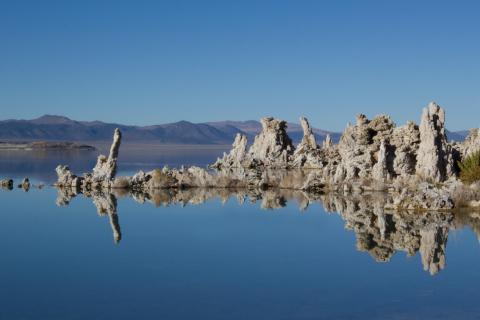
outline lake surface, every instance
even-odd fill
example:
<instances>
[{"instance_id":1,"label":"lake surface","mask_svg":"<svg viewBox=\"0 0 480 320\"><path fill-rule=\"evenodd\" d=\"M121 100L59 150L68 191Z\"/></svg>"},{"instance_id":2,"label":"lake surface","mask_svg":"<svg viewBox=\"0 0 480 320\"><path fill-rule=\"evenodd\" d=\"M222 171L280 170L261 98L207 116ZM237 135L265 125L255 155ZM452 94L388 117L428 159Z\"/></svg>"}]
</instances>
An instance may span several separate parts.
<instances>
[{"instance_id":1,"label":"lake surface","mask_svg":"<svg viewBox=\"0 0 480 320\"><path fill-rule=\"evenodd\" d=\"M340 195L316 195L276 190L261 192L234 190L206 190L160 191L152 194L100 193L86 195L63 192L47 186L42 189L32 188L26 193L20 189L0 190L0 250L2 254L0 280L0 319L333 319L478 319L480 314L477 291L480 280L480 215L470 212L459 214L409 214L379 211L382 195L374 194L361 197L344 197ZM48 172L59 163L73 163L76 168L89 170L95 161L96 153L65 156L46 154L41 159L33 155L0 155L0 176L33 177L34 184L49 183L55 176ZM185 157L185 163L202 165L211 162L220 154L219 150L204 150L197 159L195 154ZM138 169L133 160L129 166L120 164L121 175ZM165 163L154 159L150 162L158 167Z\"/></svg>"},{"instance_id":2,"label":"lake surface","mask_svg":"<svg viewBox=\"0 0 480 320\"><path fill-rule=\"evenodd\" d=\"M98 143L92 144L99 150L95 151L81 151L77 150L61 151L44 150L30 151L0 150L0 178L8 177L18 179L28 177L37 181L52 184L57 178L55 171L56 166L60 164L69 165L70 169L80 175L85 172L90 172L95 165L99 153L108 154L111 142L107 143ZM178 145L134 144L122 143L120 153L118 175L130 175L140 170L149 171L163 166L176 167L194 165L204 167L214 162L217 157L221 157L224 151L228 151L232 146L218 145L208 145L200 146Z\"/></svg>"}]
</instances>

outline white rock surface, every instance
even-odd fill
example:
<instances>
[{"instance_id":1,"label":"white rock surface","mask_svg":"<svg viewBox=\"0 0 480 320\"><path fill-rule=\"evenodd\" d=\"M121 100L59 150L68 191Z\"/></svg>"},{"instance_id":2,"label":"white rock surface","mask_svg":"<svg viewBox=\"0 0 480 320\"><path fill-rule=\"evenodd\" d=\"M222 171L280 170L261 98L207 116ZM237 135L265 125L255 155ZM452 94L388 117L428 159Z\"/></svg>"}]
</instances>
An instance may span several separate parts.
<instances>
[{"instance_id":1,"label":"white rock surface","mask_svg":"<svg viewBox=\"0 0 480 320\"><path fill-rule=\"evenodd\" d=\"M323 145L322 145L324 149L329 149L333 147L333 142L331 137L330 134L327 134L324 141L323 140Z\"/></svg>"},{"instance_id":2,"label":"white rock surface","mask_svg":"<svg viewBox=\"0 0 480 320\"><path fill-rule=\"evenodd\" d=\"M459 184L453 164L463 152L475 149L479 139L478 130L473 132L464 144L449 143L445 134L445 112L436 103L431 103L423 112L420 127L412 122L398 128L388 115L377 116L370 121L365 115L358 115L356 124L347 126L338 144L334 145L328 136L322 147L318 147L313 131L305 117L300 119L303 130L303 137L296 150L286 131L286 122L272 118L262 118L262 131L256 136L253 145L247 150L247 136L240 134L236 136L231 151L212 165L216 172L197 167L155 170L146 173L141 171L132 177L115 178L121 135L120 131L116 129L109 156L100 156L92 174L86 174L83 178L77 177L65 166L57 166L58 186L79 187L83 190L113 188L133 190L137 192L147 190L199 188L230 188L265 189L276 188L314 192L331 191L354 193L369 191L389 191L393 196L385 203L384 208L395 210L452 210L461 188L453 190L452 186ZM473 191L458 202L480 199Z\"/></svg>"},{"instance_id":3,"label":"white rock surface","mask_svg":"<svg viewBox=\"0 0 480 320\"><path fill-rule=\"evenodd\" d=\"M445 181L453 172L453 160L450 147L447 142L447 138L445 134L445 111L432 101L423 111L420 127L420 143L417 157L416 172L420 177L438 182Z\"/></svg>"},{"instance_id":4,"label":"white rock surface","mask_svg":"<svg viewBox=\"0 0 480 320\"><path fill-rule=\"evenodd\" d=\"M357 116L356 125L347 127L344 132L338 145L338 150L341 157L341 163L337 171L335 180L340 183L344 180L349 180L359 178L365 178L372 177L372 168L376 162L375 155L379 152L381 141L389 138L393 131L395 125L388 116L383 115L375 117L373 120L369 120L365 115L361 114Z\"/></svg>"},{"instance_id":5,"label":"white rock surface","mask_svg":"<svg viewBox=\"0 0 480 320\"><path fill-rule=\"evenodd\" d=\"M265 166L274 167L286 168L290 161L294 151L294 146L286 131L287 123L284 121L272 118L261 118L262 128L262 132L256 136L253 144L248 151L248 155L253 161L257 161Z\"/></svg>"},{"instance_id":6,"label":"white rock surface","mask_svg":"<svg viewBox=\"0 0 480 320\"><path fill-rule=\"evenodd\" d=\"M461 144L461 154L462 158L465 158L472 154L472 153L480 151L480 129L474 128L476 129L471 129L469 134L465 140L463 144Z\"/></svg>"},{"instance_id":7,"label":"white rock surface","mask_svg":"<svg viewBox=\"0 0 480 320\"><path fill-rule=\"evenodd\" d=\"M382 140L378 154L378 158L377 162L373 167L372 171L372 175L373 179L381 181L385 181L385 180L389 179L389 174L387 166L387 152L385 140Z\"/></svg>"},{"instance_id":8,"label":"white rock surface","mask_svg":"<svg viewBox=\"0 0 480 320\"><path fill-rule=\"evenodd\" d=\"M244 134L237 133L230 152L228 154L224 153L223 158L219 158L211 167L216 169L225 168L239 168L245 166L244 162L248 160L247 157L247 138Z\"/></svg>"},{"instance_id":9,"label":"white rock surface","mask_svg":"<svg viewBox=\"0 0 480 320\"><path fill-rule=\"evenodd\" d=\"M297 148L295 152L297 153L306 150L316 150L318 147L316 141L316 139L308 121L305 117L301 117L300 119L300 123L302 127L303 131L303 137Z\"/></svg>"},{"instance_id":10,"label":"white rock surface","mask_svg":"<svg viewBox=\"0 0 480 320\"><path fill-rule=\"evenodd\" d=\"M115 178L116 173L117 169L117 165L119 150L121 142L121 131L117 128L114 132L113 140L108 158L102 154L98 157L96 165L93 170L92 179L97 182L102 181L109 181Z\"/></svg>"}]
</instances>

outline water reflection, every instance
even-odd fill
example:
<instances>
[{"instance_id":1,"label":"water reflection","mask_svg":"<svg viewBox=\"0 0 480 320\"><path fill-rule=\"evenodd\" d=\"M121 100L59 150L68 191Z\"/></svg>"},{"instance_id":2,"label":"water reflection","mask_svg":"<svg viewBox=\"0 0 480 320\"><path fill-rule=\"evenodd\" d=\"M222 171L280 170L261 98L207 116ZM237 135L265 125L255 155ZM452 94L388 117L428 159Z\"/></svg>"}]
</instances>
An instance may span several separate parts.
<instances>
[{"instance_id":1,"label":"water reflection","mask_svg":"<svg viewBox=\"0 0 480 320\"><path fill-rule=\"evenodd\" d=\"M109 220L112 230L114 243L117 244L120 242L122 236L117 211L117 198L118 194L109 193L101 191L92 191L88 192L82 193L82 195L88 198L92 199L93 203L97 209L98 215L102 217L107 216ZM75 197L81 193L79 191L72 188L58 188L58 195L56 201L57 206L65 206L69 205L71 200Z\"/></svg>"},{"instance_id":2,"label":"water reflection","mask_svg":"<svg viewBox=\"0 0 480 320\"><path fill-rule=\"evenodd\" d=\"M413 256L419 251L424 270L434 275L445 268L446 262L445 252L449 231L469 226L480 239L480 215L474 212L460 212L454 214L450 212L421 212L416 213L396 211L392 212L383 210L385 202L389 200L387 194L379 193L346 196L338 193L318 194L299 191L276 189L265 190L229 189L172 189L156 190L152 192L133 192L120 190L109 193L99 191L89 192L82 195L91 198L100 216L108 216L113 233L114 242L118 243L122 236L117 211L117 197L131 197L140 204L150 203L156 207L175 205L199 205L209 200L218 199L223 203L233 198L240 205L259 202L261 208L271 210L285 207L288 201L296 202L301 212L305 212L311 203L318 203L322 205L326 212L339 214L345 223L346 229L353 231L356 236L356 246L358 250L369 254L376 262L389 262L397 251L403 251L409 256ZM80 192L70 189L58 189L57 205L61 206L68 205L73 198L77 196Z\"/></svg>"},{"instance_id":3,"label":"water reflection","mask_svg":"<svg viewBox=\"0 0 480 320\"><path fill-rule=\"evenodd\" d=\"M454 226L454 214L447 212L425 212L421 213L403 212L386 212L383 208L388 195L382 194L374 194L364 197L351 197L331 196L323 197L325 209L331 212L337 211L345 222L347 228L354 231L356 235L358 250L367 252L378 262L388 262L397 251L403 251L409 256L413 256L419 251L422 258L422 263L425 271L429 271L433 276L445 267L445 250L449 229Z\"/></svg>"}]
</instances>

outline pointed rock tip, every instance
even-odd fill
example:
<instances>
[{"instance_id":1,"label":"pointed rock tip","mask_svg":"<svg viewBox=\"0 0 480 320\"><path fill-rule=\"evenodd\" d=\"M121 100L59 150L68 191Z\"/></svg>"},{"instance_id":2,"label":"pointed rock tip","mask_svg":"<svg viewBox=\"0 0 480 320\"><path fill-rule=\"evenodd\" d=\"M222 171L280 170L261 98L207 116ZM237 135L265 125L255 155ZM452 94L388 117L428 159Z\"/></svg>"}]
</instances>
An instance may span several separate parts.
<instances>
[{"instance_id":1,"label":"pointed rock tip","mask_svg":"<svg viewBox=\"0 0 480 320\"><path fill-rule=\"evenodd\" d=\"M271 116L265 116L267 117L262 117L261 119L262 123L264 121L268 121L266 122L271 121L275 118Z\"/></svg>"},{"instance_id":2,"label":"pointed rock tip","mask_svg":"<svg viewBox=\"0 0 480 320\"><path fill-rule=\"evenodd\" d=\"M441 108L435 101L431 101L428 105L427 107L430 113L437 113Z\"/></svg>"},{"instance_id":3,"label":"pointed rock tip","mask_svg":"<svg viewBox=\"0 0 480 320\"><path fill-rule=\"evenodd\" d=\"M310 127L310 126L309 122L307 118L303 116L302 116L299 118L301 126L305 129L309 129Z\"/></svg>"}]
</instances>

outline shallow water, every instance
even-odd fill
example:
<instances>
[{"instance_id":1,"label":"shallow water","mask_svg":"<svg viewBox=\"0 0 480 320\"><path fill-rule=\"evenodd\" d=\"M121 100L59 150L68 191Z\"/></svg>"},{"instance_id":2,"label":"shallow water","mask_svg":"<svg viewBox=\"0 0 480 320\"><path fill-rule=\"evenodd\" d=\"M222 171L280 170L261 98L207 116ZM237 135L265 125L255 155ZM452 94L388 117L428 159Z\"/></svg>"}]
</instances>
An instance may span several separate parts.
<instances>
[{"instance_id":1,"label":"shallow water","mask_svg":"<svg viewBox=\"0 0 480 320\"><path fill-rule=\"evenodd\" d=\"M0 319L332 319L442 319L477 318L480 310L476 293L480 277L480 215L472 213L411 215L378 211L379 195L358 198L281 191L255 192L215 190L192 190L146 194L107 194L75 195L46 187L40 190L33 187L29 192L0 190L0 250L2 254L0 280Z\"/></svg>"}]
</instances>

